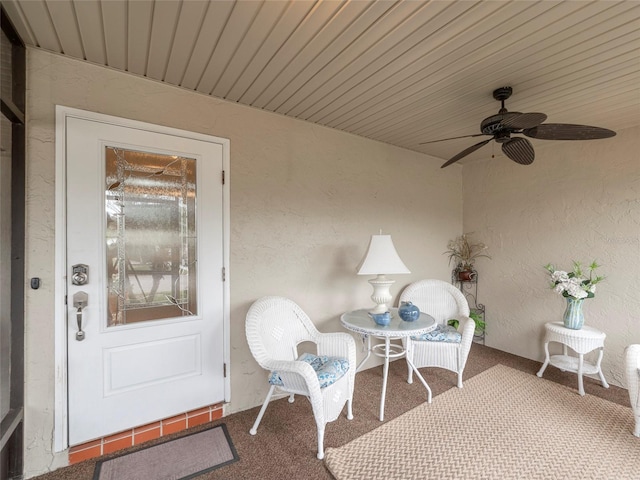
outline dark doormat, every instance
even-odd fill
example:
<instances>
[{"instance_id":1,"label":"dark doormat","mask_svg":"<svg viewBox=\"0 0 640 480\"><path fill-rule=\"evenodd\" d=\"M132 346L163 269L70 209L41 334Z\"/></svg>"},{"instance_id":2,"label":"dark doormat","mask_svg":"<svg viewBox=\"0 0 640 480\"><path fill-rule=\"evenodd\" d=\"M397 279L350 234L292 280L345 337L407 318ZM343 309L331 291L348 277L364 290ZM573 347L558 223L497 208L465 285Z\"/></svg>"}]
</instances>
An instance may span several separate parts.
<instances>
[{"instance_id":1,"label":"dark doormat","mask_svg":"<svg viewBox=\"0 0 640 480\"><path fill-rule=\"evenodd\" d=\"M220 424L211 428L158 444L133 452L96 463L93 480L186 480L237 461L239 458L225 424Z\"/></svg>"}]
</instances>

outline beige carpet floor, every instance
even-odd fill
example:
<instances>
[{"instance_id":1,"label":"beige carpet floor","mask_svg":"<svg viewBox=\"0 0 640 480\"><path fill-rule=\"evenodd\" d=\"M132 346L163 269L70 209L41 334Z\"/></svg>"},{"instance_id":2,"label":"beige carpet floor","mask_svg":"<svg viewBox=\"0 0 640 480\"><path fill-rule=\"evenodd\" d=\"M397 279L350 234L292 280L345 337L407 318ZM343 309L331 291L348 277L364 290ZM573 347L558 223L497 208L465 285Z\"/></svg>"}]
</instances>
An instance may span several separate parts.
<instances>
[{"instance_id":1,"label":"beige carpet floor","mask_svg":"<svg viewBox=\"0 0 640 480\"><path fill-rule=\"evenodd\" d=\"M316 458L316 432L310 405L306 399L300 397L292 405L283 397L269 405L257 434L253 436L248 434L260 407L229 415L213 424L225 423L238 454L239 461L201 476L197 480L330 480L334 478L327 469L325 462ZM390 363L384 423L378 420L378 411L382 381L382 367L379 366L357 373L353 405L354 420L347 420L344 414L337 420L327 425L325 435L325 448L339 447L389 422L425 402L426 394L424 387L417 381L410 385L406 383L406 361L401 360ZM498 364L506 365L524 372L538 380L535 375L542 363L473 343L464 375L464 391L467 391L467 383L480 373ZM441 395L450 390L456 390L456 374L442 369L425 367L421 371L434 392L433 405L437 404ZM56 470L38 477L37 480L92 480L96 460L88 460L78 464ZM585 389L588 393L629 407L629 399L627 390L612 385L610 389L603 388L597 380L585 379ZM550 366L545 372L544 378L567 386L577 396L576 375ZM460 454L485 466L486 449L483 443ZM171 435L175 438L210 427L211 423ZM147 443L105 457L112 457L130 451L146 448ZM576 472L575 480L581 479L580 472ZM167 439L149 441L150 445ZM629 428L628 435L635 439ZM408 438L403 444L412 441ZM607 480L615 477L602 477ZM266 391L266 373L264 377Z\"/></svg>"},{"instance_id":2,"label":"beige carpet floor","mask_svg":"<svg viewBox=\"0 0 640 480\"><path fill-rule=\"evenodd\" d=\"M386 424L340 447L327 449L325 464L337 480L475 479L606 479L640 479L640 440L630 435L633 419L630 408L590 395L579 396L574 389L501 365L497 365L467 381L463 389L452 389L436 397L431 405L424 403Z\"/></svg>"}]
</instances>

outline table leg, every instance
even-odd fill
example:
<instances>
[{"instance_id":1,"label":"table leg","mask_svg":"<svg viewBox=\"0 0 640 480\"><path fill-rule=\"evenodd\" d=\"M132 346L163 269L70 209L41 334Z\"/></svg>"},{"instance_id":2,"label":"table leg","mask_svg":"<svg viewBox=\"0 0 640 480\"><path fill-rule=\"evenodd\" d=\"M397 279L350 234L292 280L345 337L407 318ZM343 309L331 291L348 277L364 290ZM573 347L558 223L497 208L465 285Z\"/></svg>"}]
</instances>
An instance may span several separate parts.
<instances>
[{"instance_id":1,"label":"table leg","mask_svg":"<svg viewBox=\"0 0 640 480\"><path fill-rule=\"evenodd\" d=\"M432 392L429 386L421 374L412 362L407 358L406 359L406 360L411 369L416 375L427 390L428 394L428 403L432 403Z\"/></svg>"},{"instance_id":2,"label":"table leg","mask_svg":"<svg viewBox=\"0 0 640 480\"><path fill-rule=\"evenodd\" d=\"M577 373L578 377L578 386L579 394L584 397L585 393L583 385L583 371L584 355L579 353L578 369Z\"/></svg>"},{"instance_id":3,"label":"table leg","mask_svg":"<svg viewBox=\"0 0 640 480\"><path fill-rule=\"evenodd\" d=\"M541 368L537 373L538 378L539 377L543 377L542 376L545 370L549 363L550 358L549 351L549 342L545 342L544 346L545 354L545 359L543 364Z\"/></svg>"},{"instance_id":4,"label":"table leg","mask_svg":"<svg viewBox=\"0 0 640 480\"><path fill-rule=\"evenodd\" d=\"M369 358L371 354L371 336L369 335L365 335L367 342L367 353L364 359L358 364L356 369L356 373L360 371L362 367Z\"/></svg>"},{"instance_id":5,"label":"table leg","mask_svg":"<svg viewBox=\"0 0 640 480\"><path fill-rule=\"evenodd\" d=\"M601 363L603 355L603 348L601 348L599 352L598 358L596 366L597 366L598 374L600 378L602 386L605 388L609 388L609 386L605 378L601 369Z\"/></svg>"},{"instance_id":6,"label":"table leg","mask_svg":"<svg viewBox=\"0 0 640 480\"><path fill-rule=\"evenodd\" d=\"M387 382L389 362L390 346L390 338L385 336L385 352L383 372L383 382L381 398L380 405L380 421L384 421L384 411L385 401Z\"/></svg>"}]
</instances>

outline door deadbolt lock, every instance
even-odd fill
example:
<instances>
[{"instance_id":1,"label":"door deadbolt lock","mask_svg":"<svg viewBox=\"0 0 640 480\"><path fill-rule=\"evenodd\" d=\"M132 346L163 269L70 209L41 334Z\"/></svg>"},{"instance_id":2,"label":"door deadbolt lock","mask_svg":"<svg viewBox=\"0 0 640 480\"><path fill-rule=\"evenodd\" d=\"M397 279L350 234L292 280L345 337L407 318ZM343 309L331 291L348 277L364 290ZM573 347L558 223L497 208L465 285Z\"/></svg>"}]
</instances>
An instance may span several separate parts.
<instances>
[{"instance_id":1,"label":"door deadbolt lock","mask_svg":"<svg viewBox=\"0 0 640 480\"><path fill-rule=\"evenodd\" d=\"M84 264L77 264L72 266L72 283L75 285L85 285L88 281L88 265Z\"/></svg>"}]
</instances>

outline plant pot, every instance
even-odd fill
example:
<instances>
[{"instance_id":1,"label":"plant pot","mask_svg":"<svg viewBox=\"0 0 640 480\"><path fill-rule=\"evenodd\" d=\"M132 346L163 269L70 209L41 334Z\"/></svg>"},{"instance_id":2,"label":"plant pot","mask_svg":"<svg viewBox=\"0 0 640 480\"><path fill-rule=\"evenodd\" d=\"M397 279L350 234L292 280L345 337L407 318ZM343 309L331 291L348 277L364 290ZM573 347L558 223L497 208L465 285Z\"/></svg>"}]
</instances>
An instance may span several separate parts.
<instances>
[{"instance_id":1,"label":"plant pot","mask_svg":"<svg viewBox=\"0 0 640 480\"><path fill-rule=\"evenodd\" d=\"M457 273L458 280L463 281L475 281L476 279L477 273L471 270L462 270Z\"/></svg>"},{"instance_id":2,"label":"plant pot","mask_svg":"<svg viewBox=\"0 0 640 480\"><path fill-rule=\"evenodd\" d=\"M567 305L563 316L564 326L567 328L575 330L579 330L583 327L584 323L584 315L582 309L584 299L577 299L570 297L566 297Z\"/></svg>"}]
</instances>

